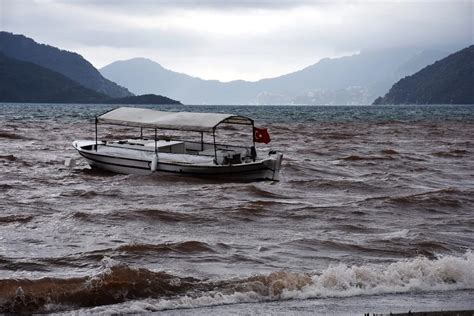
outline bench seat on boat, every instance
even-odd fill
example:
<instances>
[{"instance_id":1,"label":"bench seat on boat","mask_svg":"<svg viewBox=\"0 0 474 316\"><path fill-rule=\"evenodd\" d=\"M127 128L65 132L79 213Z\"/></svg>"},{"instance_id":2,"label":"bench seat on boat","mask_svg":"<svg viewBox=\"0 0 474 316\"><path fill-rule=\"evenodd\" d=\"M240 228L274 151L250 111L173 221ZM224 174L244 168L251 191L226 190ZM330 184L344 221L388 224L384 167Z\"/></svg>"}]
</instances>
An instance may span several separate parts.
<instances>
[{"instance_id":1,"label":"bench seat on boat","mask_svg":"<svg viewBox=\"0 0 474 316\"><path fill-rule=\"evenodd\" d=\"M184 154L175 154L163 153L159 153L158 156L158 163L161 162L177 163L199 165L213 165L213 160L214 156L210 157L211 156L203 156Z\"/></svg>"},{"instance_id":2,"label":"bench seat on boat","mask_svg":"<svg viewBox=\"0 0 474 316\"><path fill-rule=\"evenodd\" d=\"M100 146L98 152L100 154L106 155L119 158L122 157L133 159L147 160L151 161L156 153L150 151L136 150L129 150L131 149L126 147L106 146ZM213 165L213 157L207 156L203 156L184 154L179 154L158 152L158 163L161 161L171 163L197 164L202 165Z\"/></svg>"}]
</instances>

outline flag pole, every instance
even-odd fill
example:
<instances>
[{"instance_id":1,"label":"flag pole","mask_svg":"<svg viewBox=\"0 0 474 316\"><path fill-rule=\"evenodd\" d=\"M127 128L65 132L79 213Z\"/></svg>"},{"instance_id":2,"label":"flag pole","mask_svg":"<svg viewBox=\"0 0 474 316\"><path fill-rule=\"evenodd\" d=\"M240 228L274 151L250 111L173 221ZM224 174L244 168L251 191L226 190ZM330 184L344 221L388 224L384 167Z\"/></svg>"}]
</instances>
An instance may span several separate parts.
<instances>
[{"instance_id":1,"label":"flag pole","mask_svg":"<svg viewBox=\"0 0 474 316\"><path fill-rule=\"evenodd\" d=\"M256 152L255 143L255 129L254 122L255 121L251 120L252 124L252 134L253 146L251 148L251 155L254 163L256 160L256 156L257 156Z\"/></svg>"},{"instance_id":2,"label":"flag pole","mask_svg":"<svg viewBox=\"0 0 474 316\"><path fill-rule=\"evenodd\" d=\"M213 131L213 136L214 148L215 157L214 159L216 165L217 163L217 152L216 141L215 132L216 128L214 126Z\"/></svg>"}]
</instances>

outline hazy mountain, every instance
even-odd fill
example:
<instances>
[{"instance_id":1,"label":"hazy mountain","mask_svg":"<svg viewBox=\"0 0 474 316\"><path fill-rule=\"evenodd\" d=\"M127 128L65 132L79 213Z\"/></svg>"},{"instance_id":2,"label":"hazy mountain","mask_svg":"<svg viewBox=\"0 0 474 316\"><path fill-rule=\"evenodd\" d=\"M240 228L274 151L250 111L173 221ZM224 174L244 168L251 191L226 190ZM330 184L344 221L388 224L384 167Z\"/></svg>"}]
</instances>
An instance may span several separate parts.
<instances>
[{"instance_id":1,"label":"hazy mountain","mask_svg":"<svg viewBox=\"0 0 474 316\"><path fill-rule=\"evenodd\" d=\"M243 104L248 102L252 95L239 87L239 83L246 87L250 88L251 84L247 82L238 82L224 83L214 80L205 80L169 70L166 69L156 62L143 58L136 58L125 61L117 61L99 70L104 76L113 80L126 87L136 94L157 93L166 95L174 99L178 99L185 103L192 104Z\"/></svg>"},{"instance_id":2,"label":"hazy mountain","mask_svg":"<svg viewBox=\"0 0 474 316\"><path fill-rule=\"evenodd\" d=\"M123 97L132 95L128 90L103 77L92 65L79 54L63 50L47 45L37 43L32 39L27 37L6 32L0 32L0 52L9 57L23 61L31 62L43 67L57 72L75 81L85 87L107 95L113 97Z\"/></svg>"},{"instance_id":3,"label":"hazy mountain","mask_svg":"<svg viewBox=\"0 0 474 316\"><path fill-rule=\"evenodd\" d=\"M413 75L404 78L397 82L384 97L377 98L373 104L474 104L474 45L453 54L426 67Z\"/></svg>"},{"instance_id":4,"label":"hazy mountain","mask_svg":"<svg viewBox=\"0 0 474 316\"><path fill-rule=\"evenodd\" d=\"M154 61L142 58L114 62L100 70L104 76L128 88L133 92L141 94L150 92L164 94L188 104L343 104L369 104L379 95L386 93L393 83L405 76L414 73L425 66L448 55L444 52L431 50L408 49L404 48L379 51L364 52L351 56L332 59L324 59L315 64L296 72L274 78L260 80L256 82L238 81L233 81L225 83L214 80L205 80L166 69Z\"/></svg>"},{"instance_id":5,"label":"hazy mountain","mask_svg":"<svg viewBox=\"0 0 474 316\"><path fill-rule=\"evenodd\" d=\"M40 103L44 102L53 103L65 103L74 102L81 103L102 102L110 98L105 95L84 87L72 80L54 71L29 62L20 61L6 56L0 53L0 102L33 102Z\"/></svg>"}]
</instances>

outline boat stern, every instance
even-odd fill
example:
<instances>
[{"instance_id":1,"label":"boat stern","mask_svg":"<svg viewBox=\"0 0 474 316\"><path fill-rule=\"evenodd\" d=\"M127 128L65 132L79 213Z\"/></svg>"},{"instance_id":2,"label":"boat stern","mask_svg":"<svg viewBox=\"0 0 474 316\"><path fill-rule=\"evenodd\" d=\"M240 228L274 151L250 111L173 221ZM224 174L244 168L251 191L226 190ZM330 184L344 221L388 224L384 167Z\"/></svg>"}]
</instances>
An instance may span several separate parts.
<instances>
[{"instance_id":1,"label":"boat stern","mask_svg":"<svg viewBox=\"0 0 474 316\"><path fill-rule=\"evenodd\" d=\"M283 154L280 152L270 151L268 155L269 155L269 159L265 161L265 166L270 170L268 178L269 180L278 181L280 180L280 175L279 175L282 163Z\"/></svg>"}]
</instances>

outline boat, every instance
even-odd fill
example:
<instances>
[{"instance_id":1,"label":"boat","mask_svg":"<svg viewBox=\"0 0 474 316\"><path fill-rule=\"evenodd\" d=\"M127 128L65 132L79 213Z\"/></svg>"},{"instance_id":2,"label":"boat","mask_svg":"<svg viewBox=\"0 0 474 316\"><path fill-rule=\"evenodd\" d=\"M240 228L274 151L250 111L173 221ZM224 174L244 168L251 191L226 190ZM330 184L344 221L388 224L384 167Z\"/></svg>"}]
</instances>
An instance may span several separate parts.
<instances>
[{"instance_id":1,"label":"boat","mask_svg":"<svg viewBox=\"0 0 474 316\"><path fill-rule=\"evenodd\" d=\"M146 175L170 173L186 176L248 181L265 180L278 181L281 168L283 153L272 150L265 152L256 149L256 143L267 143L271 141L266 129L255 127L252 119L240 115L215 113L172 112L158 111L145 108L119 107L95 117L95 139L89 140L75 140L72 145L84 159L94 168L98 168L116 173ZM233 125L244 129L245 135L248 127L249 133L249 140L243 145L234 145L223 142L216 142L216 131L225 125ZM121 139L99 139L99 125L119 125L128 130L139 128L140 135L132 137L125 136ZM185 134L178 136L157 135L163 132Z\"/></svg>"}]
</instances>

